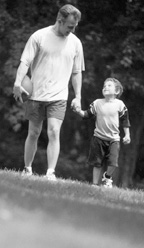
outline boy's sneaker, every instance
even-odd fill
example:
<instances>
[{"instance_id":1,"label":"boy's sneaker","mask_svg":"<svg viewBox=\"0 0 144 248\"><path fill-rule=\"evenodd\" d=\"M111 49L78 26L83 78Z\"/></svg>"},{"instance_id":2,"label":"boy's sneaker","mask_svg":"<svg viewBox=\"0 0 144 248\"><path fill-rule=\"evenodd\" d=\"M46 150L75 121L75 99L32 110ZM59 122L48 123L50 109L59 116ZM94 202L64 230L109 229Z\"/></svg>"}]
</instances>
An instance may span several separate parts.
<instances>
[{"instance_id":1,"label":"boy's sneaker","mask_svg":"<svg viewBox=\"0 0 144 248\"><path fill-rule=\"evenodd\" d=\"M112 178L107 178L106 175L106 171L103 175L102 179L103 185L105 188L111 188L114 186L112 185L113 181Z\"/></svg>"},{"instance_id":2,"label":"boy's sneaker","mask_svg":"<svg viewBox=\"0 0 144 248\"><path fill-rule=\"evenodd\" d=\"M54 172L52 173L47 173L45 177L50 181L56 181L57 179Z\"/></svg>"},{"instance_id":3,"label":"boy's sneaker","mask_svg":"<svg viewBox=\"0 0 144 248\"><path fill-rule=\"evenodd\" d=\"M32 176L33 172L32 174L32 168L30 167L24 167L24 170L22 172L22 176Z\"/></svg>"}]
</instances>

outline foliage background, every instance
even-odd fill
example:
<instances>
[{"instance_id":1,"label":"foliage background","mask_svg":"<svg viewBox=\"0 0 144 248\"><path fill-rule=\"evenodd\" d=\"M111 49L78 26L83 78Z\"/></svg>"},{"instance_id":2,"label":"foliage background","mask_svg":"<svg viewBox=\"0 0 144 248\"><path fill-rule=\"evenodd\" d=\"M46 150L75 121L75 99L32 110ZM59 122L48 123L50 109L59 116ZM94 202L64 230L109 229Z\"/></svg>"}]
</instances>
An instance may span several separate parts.
<instances>
[{"instance_id":1,"label":"foliage background","mask_svg":"<svg viewBox=\"0 0 144 248\"><path fill-rule=\"evenodd\" d=\"M83 74L82 103L82 108L86 109L93 100L102 96L101 92L103 81L108 77L116 77L121 81L124 87L124 92L122 99L128 107L129 111L131 126L131 144L127 146L121 145L121 149L119 161L119 168L115 174L115 183L120 186L125 187L143 187L144 169L143 161L144 159L144 144L143 140L144 134L144 112L143 108L144 104L144 41L144 2L141 0L96 0L89 1L75 0L20 0L0 0L0 107L0 167L9 169L22 170L23 166L23 149L25 140L27 133L27 123L24 119L24 105L14 101L12 91L14 81L21 54L25 44L30 35L36 30L52 24L54 24L57 13L60 7L68 2L79 8L82 13L82 19L76 31L76 35L81 39L83 45L85 57L86 70ZM94 124L94 120L83 121L70 110L70 103L73 97L73 90L70 83L68 107L66 115L61 132L61 152L56 171L58 176L86 181L91 181L91 172L87 166L86 161L90 140L93 133ZM39 148L33 166L33 170L39 174L45 174L46 170L46 148L47 144L46 127L46 123L44 123L44 127L39 140Z\"/></svg>"}]
</instances>

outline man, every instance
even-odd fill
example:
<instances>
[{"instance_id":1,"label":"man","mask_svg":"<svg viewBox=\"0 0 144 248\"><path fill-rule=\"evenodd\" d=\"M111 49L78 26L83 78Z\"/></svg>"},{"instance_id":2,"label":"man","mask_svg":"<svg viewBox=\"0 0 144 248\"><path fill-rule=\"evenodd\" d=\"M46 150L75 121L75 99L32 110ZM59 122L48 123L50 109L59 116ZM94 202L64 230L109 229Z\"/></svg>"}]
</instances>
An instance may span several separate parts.
<instances>
[{"instance_id":1,"label":"man","mask_svg":"<svg viewBox=\"0 0 144 248\"><path fill-rule=\"evenodd\" d=\"M31 72L31 79L33 86L33 92L31 98L26 103L26 117L29 121L28 135L25 144L24 158L25 164L25 172L30 175L32 174L32 164L37 148L37 142L42 129L43 120L47 117L47 132L49 143L48 141L47 154L48 168L46 176L49 180L56 180L55 174L55 170L60 150L60 130L65 114L68 95L68 84L71 76L75 97L71 104L71 108L81 107L81 96L82 74L84 67L83 49L80 41L73 33L81 18L81 13L78 9L71 5L65 5L59 10L55 24L51 26L41 29L32 34L27 43L21 57L21 62L18 68L13 91L15 99L22 101L22 95L21 83L29 68Z\"/></svg>"}]
</instances>

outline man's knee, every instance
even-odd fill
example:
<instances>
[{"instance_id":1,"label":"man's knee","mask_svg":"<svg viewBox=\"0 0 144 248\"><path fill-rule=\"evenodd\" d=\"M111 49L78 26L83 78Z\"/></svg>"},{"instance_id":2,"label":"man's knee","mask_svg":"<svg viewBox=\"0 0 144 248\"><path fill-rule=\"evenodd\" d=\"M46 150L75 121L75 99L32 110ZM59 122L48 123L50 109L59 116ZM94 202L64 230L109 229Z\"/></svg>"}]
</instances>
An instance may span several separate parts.
<instances>
[{"instance_id":1,"label":"man's knee","mask_svg":"<svg viewBox=\"0 0 144 248\"><path fill-rule=\"evenodd\" d=\"M58 126L54 126L48 129L48 138L51 139L55 139L59 138L60 128Z\"/></svg>"},{"instance_id":2,"label":"man's knee","mask_svg":"<svg viewBox=\"0 0 144 248\"><path fill-rule=\"evenodd\" d=\"M39 136L41 131L39 128L32 128L31 130L30 128L28 134L30 138L36 140L34 139L38 139Z\"/></svg>"}]
</instances>

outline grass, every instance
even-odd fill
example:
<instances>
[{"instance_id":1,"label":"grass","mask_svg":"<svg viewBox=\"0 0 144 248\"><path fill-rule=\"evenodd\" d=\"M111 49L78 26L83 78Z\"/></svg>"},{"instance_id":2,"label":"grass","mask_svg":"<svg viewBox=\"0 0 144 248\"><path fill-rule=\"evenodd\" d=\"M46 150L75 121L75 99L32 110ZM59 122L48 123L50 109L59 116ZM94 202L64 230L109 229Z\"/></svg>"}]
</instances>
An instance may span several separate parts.
<instances>
[{"instance_id":1,"label":"grass","mask_svg":"<svg viewBox=\"0 0 144 248\"><path fill-rule=\"evenodd\" d=\"M83 248L87 247L102 248L108 247L139 248L143 247L144 239L143 235L144 225L144 192L139 190L119 189L121 188L105 189L102 187L93 187L89 184L68 180L58 180L58 182L49 182L45 179L37 176L27 177L22 177L19 173L8 171L0 171L0 248L25 248L29 247L40 248L46 247L55 248Z\"/></svg>"}]
</instances>

